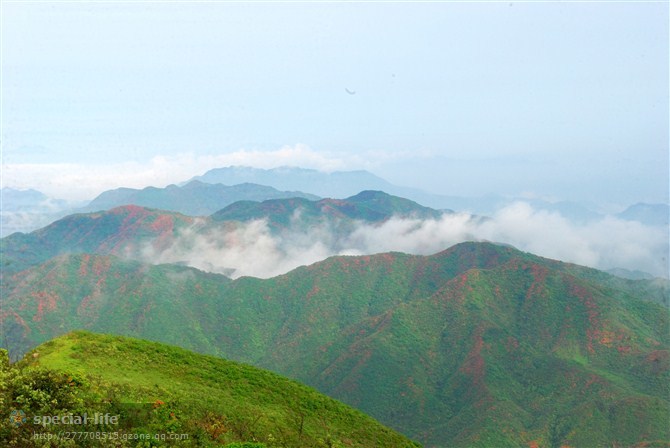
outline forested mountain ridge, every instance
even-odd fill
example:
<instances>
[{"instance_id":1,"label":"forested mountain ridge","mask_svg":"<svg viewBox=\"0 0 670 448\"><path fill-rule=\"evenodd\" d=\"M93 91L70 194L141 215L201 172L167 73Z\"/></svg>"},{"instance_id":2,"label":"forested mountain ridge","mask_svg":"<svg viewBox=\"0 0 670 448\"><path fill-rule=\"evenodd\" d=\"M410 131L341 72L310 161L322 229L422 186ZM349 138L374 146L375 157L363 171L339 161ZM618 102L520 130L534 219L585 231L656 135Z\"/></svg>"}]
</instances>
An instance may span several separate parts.
<instances>
[{"instance_id":1,"label":"forested mountain ridge","mask_svg":"<svg viewBox=\"0 0 670 448\"><path fill-rule=\"evenodd\" d=\"M3 284L3 345L21 351L71 329L81 328L153 339L264 367L302 381L369 414L428 446L554 445L587 446L615 443L626 445L669 439L667 386L669 382L667 309L636 282L624 281L595 270L538 257L509 247L487 243L464 243L428 257L397 253L333 258L267 280L245 277L234 280L184 267L165 265L149 266L108 256L68 255L16 274Z\"/></svg>"}]
</instances>

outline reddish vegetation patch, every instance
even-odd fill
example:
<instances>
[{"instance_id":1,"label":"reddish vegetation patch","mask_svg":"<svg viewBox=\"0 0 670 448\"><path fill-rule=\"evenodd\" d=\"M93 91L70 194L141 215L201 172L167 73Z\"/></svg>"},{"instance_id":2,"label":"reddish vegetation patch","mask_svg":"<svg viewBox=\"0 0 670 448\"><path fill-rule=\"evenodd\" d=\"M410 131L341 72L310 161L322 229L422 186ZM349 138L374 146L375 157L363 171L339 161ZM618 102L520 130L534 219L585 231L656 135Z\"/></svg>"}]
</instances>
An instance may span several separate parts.
<instances>
[{"instance_id":1,"label":"reddish vegetation patch","mask_svg":"<svg viewBox=\"0 0 670 448\"><path fill-rule=\"evenodd\" d=\"M385 262L390 263L394 262L396 258L393 254L389 253L385 253L378 255L378 257Z\"/></svg>"},{"instance_id":2,"label":"reddish vegetation patch","mask_svg":"<svg viewBox=\"0 0 670 448\"><path fill-rule=\"evenodd\" d=\"M144 208L137 206L131 205L125 207L127 211L127 215L124 219L121 228L126 230L129 226L133 225L147 217L148 211Z\"/></svg>"},{"instance_id":3,"label":"reddish vegetation patch","mask_svg":"<svg viewBox=\"0 0 670 448\"><path fill-rule=\"evenodd\" d=\"M645 361L648 363L648 367L650 371L653 375L658 375L663 373L670 369L670 353L666 350L657 350L650 353L645 357Z\"/></svg>"},{"instance_id":4,"label":"reddish vegetation patch","mask_svg":"<svg viewBox=\"0 0 670 448\"><path fill-rule=\"evenodd\" d=\"M100 249L107 250L111 253L119 253L122 249L122 245L127 242L130 237L134 234L138 227L140 227L145 218L151 213L144 208L134 205L127 205L112 209L108 213L119 215L126 215L115 234L115 236L106 241L102 244Z\"/></svg>"},{"instance_id":5,"label":"reddish vegetation patch","mask_svg":"<svg viewBox=\"0 0 670 448\"><path fill-rule=\"evenodd\" d=\"M150 226L153 231L163 233L161 232L172 231L174 226L174 221L172 215L159 215Z\"/></svg>"},{"instance_id":6,"label":"reddish vegetation patch","mask_svg":"<svg viewBox=\"0 0 670 448\"><path fill-rule=\"evenodd\" d=\"M13 314L15 319L15 322L21 326L24 330L24 336L28 334L30 332L30 328L23 318L21 316L14 312Z\"/></svg>"},{"instance_id":7,"label":"reddish vegetation patch","mask_svg":"<svg viewBox=\"0 0 670 448\"><path fill-rule=\"evenodd\" d=\"M648 362L652 362L667 361L670 359L670 353L666 350L655 350L647 355L644 359Z\"/></svg>"},{"instance_id":8,"label":"reddish vegetation patch","mask_svg":"<svg viewBox=\"0 0 670 448\"><path fill-rule=\"evenodd\" d=\"M548 274L549 270L545 267L541 266L537 264L532 264L529 266L523 266L530 268L533 278L533 282L529 288L526 295L526 300L530 299L534 297L540 297L544 295L546 284L546 278Z\"/></svg>"},{"instance_id":9,"label":"reddish vegetation patch","mask_svg":"<svg viewBox=\"0 0 670 448\"><path fill-rule=\"evenodd\" d=\"M367 321L367 330L363 329L357 332L356 329L350 329L349 334L359 333L357 334L362 335L369 333L372 334L385 330L391 323L393 319L393 312L392 310L382 314L370 317Z\"/></svg>"},{"instance_id":10,"label":"reddish vegetation patch","mask_svg":"<svg viewBox=\"0 0 670 448\"><path fill-rule=\"evenodd\" d=\"M602 330L599 334L599 343L608 347L612 347L612 344L616 337L614 332L606 330Z\"/></svg>"},{"instance_id":11,"label":"reddish vegetation patch","mask_svg":"<svg viewBox=\"0 0 670 448\"><path fill-rule=\"evenodd\" d=\"M37 312L33 318L33 321L39 322L42 318L45 311L52 311L56 309L56 304L59 299L58 295L45 291L36 292L31 295L37 300Z\"/></svg>"},{"instance_id":12,"label":"reddish vegetation patch","mask_svg":"<svg viewBox=\"0 0 670 448\"><path fill-rule=\"evenodd\" d=\"M600 314L597 304L593 296L589 290L578 284L572 278L568 278L570 294L578 298L585 308L588 319L589 326L586 330L587 342L587 351L592 354L595 352L593 342L598 341L600 342L603 335L601 328L602 326L599 318ZM605 342L609 341L608 337L605 337Z\"/></svg>"},{"instance_id":13,"label":"reddish vegetation patch","mask_svg":"<svg viewBox=\"0 0 670 448\"><path fill-rule=\"evenodd\" d=\"M465 300L466 290L469 278L468 271L448 281L433 297L434 303L447 302L454 302L458 304L463 304Z\"/></svg>"},{"instance_id":14,"label":"reddish vegetation patch","mask_svg":"<svg viewBox=\"0 0 670 448\"><path fill-rule=\"evenodd\" d=\"M93 264L92 269L93 272L96 277L101 277L106 274L109 270L111 266L111 259L107 257L96 257Z\"/></svg>"},{"instance_id":15,"label":"reddish vegetation patch","mask_svg":"<svg viewBox=\"0 0 670 448\"><path fill-rule=\"evenodd\" d=\"M89 255L83 255L79 270L79 277L86 277L91 274L96 280L96 286L100 287L105 283L107 275L111 266L111 260L109 257L99 256L92 257Z\"/></svg>"},{"instance_id":16,"label":"reddish vegetation patch","mask_svg":"<svg viewBox=\"0 0 670 448\"><path fill-rule=\"evenodd\" d=\"M519 343L517 339L511 336L509 336L506 342L506 348L508 352L512 352L516 350L519 346Z\"/></svg>"},{"instance_id":17,"label":"reddish vegetation patch","mask_svg":"<svg viewBox=\"0 0 670 448\"><path fill-rule=\"evenodd\" d=\"M357 257L353 259L353 263L357 266L365 266L369 264L370 264L372 257L369 255L363 255L361 256L357 256Z\"/></svg>"},{"instance_id":18,"label":"reddish vegetation patch","mask_svg":"<svg viewBox=\"0 0 670 448\"><path fill-rule=\"evenodd\" d=\"M472 348L468 354L463 364L459 370L467 375L471 377L473 386L479 386L483 385L483 382L485 370L485 361L482 355L482 350L484 346L484 342L481 333L481 329L478 329L475 334Z\"/></svg>"},{"instance_id":19,"label":"reddish vegetation patch","mask_svg":"<svg viewBox=\"0 0 670 448\"><path fill-rule=\"evenodd\" d=\"M456 277L456 281L455 283L457 288L462 289L466 286L469 277L467 272L466 272Z\"/></svg>"},{"instance_id":20,"label":"reddish vegetation patch","mask_svg":"<svg viewBox=\"0 0 670 448\"><path fill-rule=\"evenodd\" d=\"M25 337L31 331L29 326L27 325L25 321L20 315L13 311L9 311L7 312L0 312L0 325L6 321L10 316L14 318L14 320L17 324L23 328L23 336Z\"/></svg>"},{"instance_id":21,"label":"reddish vegetation patch","mask_svg":"<svg viewBox=\"0 0 670 448\"><path fill-rule=\"evenodd\" d=\"M587 381L583 387L581 392L584 393L588 389L594 384L600 385L604 385L605 383L604 379L598 375L592 374Z\"/></svg>"},{"instance_id":22,"label":"reddish vegetation patch","mask_svg":"<svg viewBox=\"0 0 670 448\"><path fill-rule=\"evenodd\" d=\"M309 300L314 296L320 293L320 289L318 285L315 284L307 294L306 297L307 300Z\"/></svg>"},{"instance_id":23,"label":"reddish vegetation patch","mask_svg":"<svg viewBox=\"0 0 670 448\"><path fill-rule=\"evenodd\" d=\"M534 441L530 441L528 445L529 448L539 448L539 445L537 441L533 440Z\"/></svg>"},{"instance_id":24,"label":"reddish vegetation patch","mask_svg":"<svg viewBox=\"0 0 670 448\"><path fill-rule=\"evenodd\" d=\"M127 214L131 217L141 213L146 213L146 209L142 207L135 205L124 205L111 209L109 213L116 214Z\"/></svg>"},{"instance_id":25,"label":"reddish vegetation patch","mask_svg":"<svg viewBox=\"0 0 670 448\"><path fill-rule=\"evenodd\" d=\"M90 316L94 315L95 307L95 303L94 301L96 297L96 292L83 298L77 310L78 314L83 315Z\"/></svg>"},{"instance_id":26,"label":"reddish vegetation patch","mask_svg":"<svg viewBox=\"0 0 670 448\"><path fill-rule=\"evenodd\" d=\"M658 341L654 339L650 338L645 338L645 342L648 344L655 346L658 346L662 344Z\"/></svg>"},{"instance_id":27,"label":"reddish vegetation patch","mask_svg":"<svg viewBox=\"0 0 670 448\"><path fill-rule=\"evenodd\" d=\"M335 207L325 203L321 206L321 212L328 215L333 216L339 217L343 216L343 214L340 210Z\"/></svg>"},{"instance_id":28,"label":"reddish vegetation patch","mask_svg":"<svg viewBox=\"0 0 670 448\"><path fill-rule=\"evenodd\" d=\"M87 295L89 296L84 297L81 302L78 308L79 313L80 312L87 309L91 307L92 295Z\"/></svg>"},{"instance_id":29,"label":"reddish vegetation patch","mask_svg":"<svg viewBox=\"0 0 670 448\"><path fill-rule=\"evenodd\" d=\"M166 248L174 234L174 220L173 216L169 215L160 215L153 222L150 227L152 231L158 233L157 237L152 244L158 249Z\"/></svg>"},{"instance_id":30,"label":"reddish vegetation patch","mask_svg":"<svg viewBox=\"0 0 670 448\"><path fill-rule=\"evenodd\" d=\"M90 255L86 254L82 256L82 259L79 270L79 275L80 277L84 277L88 275L88 271L87 267L90 260Z\"/></svg>"}]
</instances>

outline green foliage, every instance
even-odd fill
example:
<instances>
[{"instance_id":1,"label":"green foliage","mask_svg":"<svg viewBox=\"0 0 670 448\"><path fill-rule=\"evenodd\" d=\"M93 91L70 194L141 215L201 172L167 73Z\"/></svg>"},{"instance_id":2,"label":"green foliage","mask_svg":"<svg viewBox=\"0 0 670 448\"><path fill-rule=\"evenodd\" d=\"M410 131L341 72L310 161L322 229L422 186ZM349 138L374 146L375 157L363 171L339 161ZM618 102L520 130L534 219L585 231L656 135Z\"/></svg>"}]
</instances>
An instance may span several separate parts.
<instances>
[{"instance_id":1,"label":"green foliage","mask_svg":"<svg viewBox=\"0 0 670 448\"><path fill-rule=\"evenodd\" d=\"M146 266L109 257L69 255L16 275L3 286L4 346L22 351L64 331L77 328L149 338L265 367L300 380L429 445L446 446L570 445L575 446L635 445L670 439L667 422L670 418L670 339L668 312L652 294L655 283L623 282L598 271L545 259L489 243L465 243L428 258L394 253L360 257L335 257L272 279L241 278L235 281L177 266ZM174 384L182 372L173 366L148 375L123 361L121 349L141 365L176 356L151 346L111 339L104 345L73 345L65 369L73 372L73 362L87 363L86 371L106 372L110 377L97 380L110 400L153 391L158 384L163 393L151 397L179 407L176 422L165 418L160 424L186 425L191 415L183 410L199 399L187 393L205 378L215 380L220 373L205 369L185 387ZM258 414L245 400L234 400L235 394L251 393L252 380L231 381L228 388L236 419L225 409L209 408L199 418L201 434L234 434L242 441L256 441L271 446L302 441L307 420L315 405L291 399L287 412ZM180 356L168 364L188 369L199 363ZM314 444L330 444L327 431L311 435ZM276 430L275 426L295 428L291 436Z\"/></svg>"},{"instance_id":2,"label":"green foliage","mask_svg":"<svg viewBox=\"0 0 670 448\"><path fill-rule=\"evenodd\" d=\"M309 200L304 198L274 199L261 202L247 201L239 201L215 213L210 217L215 221L249 221L262 218L267 219L272 228L279 229L287 227L292 220L294 225L307 229L310 225L327 222L342 229L353 228L353 220L369 222L380 222L395 216L407 217L436 218L441 217L441 212L422 206L415 202L379 191L364 191L347 199L335 199ZM299 214L299 221L295 222L295 214Z\"/></svg>"},{"instance_id":3,"label":"green foliage","mask_svg":"<svg viewBox=\"0 0 670 448\"><path fill-rule=\"evenodd\" d=\"M207 446L272 447L371 446L378 443L390 447L417 446L403 436L384 427L374 420L309 388L274 374L245 365L197 354L178 348L141 340L81 332L75 332L44 344L19 363L10 366L5 355L0 381L2 402L7 404L0 413L0 446L39 447L43 440L33 438L35 432L57 436L62 427L41 427L32 421L33 416L110 414L121 416L121 426L92 424L67 431L122 434L113 442L120 446L134 446L137 441L153 446ZM13 426L9 418L13 410L19 410L28 416L28 422ZM51 441L57 446L72 446L73 440L61 437ZM106 446L111 440L86 440L85 446ZM136 439L144 434L155 435L147 440ZM81 446L82 440L76 440L76 446Z\"/></svg>"},{"instance_id":4,"label":"green foliage","mask_svg":"<svg viewBox=\"0 0 670 448\"><path fill-rule=\"evenodd\" d=\"M230 444L225 445L225 448L266 448L266 445L261 443L247 442L239 443L235 442Z\"/></svg>"},{"instance_id":5,"label":"green foliage","mask_svg":"<svg viewBox=\"0 0 670 448\"><path fill-rule=\"evenodd\" d=\"M67 447L75 445L73 440L49 440L50 445L44 440L34 438L35 426L31 424L30 418L35 415L62 415L72 412L81 412L84 408L80 388L85 387L86 381L79 376L47 370L28 368L21 368L9 365L7 352L3 349L0 353L0 401L0 442L5 446L25 447L42 446Z\"/></svg>"}]
</instances>

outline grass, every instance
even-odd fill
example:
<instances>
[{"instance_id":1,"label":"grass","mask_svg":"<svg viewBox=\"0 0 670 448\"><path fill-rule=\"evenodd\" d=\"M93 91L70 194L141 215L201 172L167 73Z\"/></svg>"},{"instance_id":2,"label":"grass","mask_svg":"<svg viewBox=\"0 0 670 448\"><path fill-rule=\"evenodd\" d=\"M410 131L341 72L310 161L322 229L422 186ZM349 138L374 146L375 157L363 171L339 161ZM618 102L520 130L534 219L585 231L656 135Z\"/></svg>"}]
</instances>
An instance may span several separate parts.
<instances>
[{"instance_id":1,"label":"grass","mask_svg":"<svg viewBox=\"0 0 670 448\"><path fill-rule=\"evenodd\" d=\"M246 365L195 353L175 347L137 339L77 331L43 344L14 366L23 372L52 371L69 378L78 378L77 395L84 403L109 403L121 410L125 403L143 403L151 409L151 414L141 426L129 430L190 434L189 441L179 441L180 446L216 446L245 443L268 447L287 447L382 446L395 447L418 446L404 436L383 426L371 418L310 388L275 374ZM17 397L5 396L11 402Z\"/></svg>"}]
</instances>

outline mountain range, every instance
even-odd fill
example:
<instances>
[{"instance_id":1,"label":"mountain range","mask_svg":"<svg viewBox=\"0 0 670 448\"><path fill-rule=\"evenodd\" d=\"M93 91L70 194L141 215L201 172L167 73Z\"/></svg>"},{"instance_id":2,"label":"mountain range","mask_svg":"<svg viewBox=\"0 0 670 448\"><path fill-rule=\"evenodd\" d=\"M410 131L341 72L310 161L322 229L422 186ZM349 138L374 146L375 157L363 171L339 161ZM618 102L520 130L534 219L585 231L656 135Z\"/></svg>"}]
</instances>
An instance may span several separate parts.
<instances>
[{"instance_id":1,"label":"mountain range","mask_svg":"<svg viewBox=\"0 0 670 448\"><path fill-rule=\"evenodd\" d=\"M318 196L298 191L279 191L271 187L249 183L242 183L231 185L205 183L194 180L182 186L170 185L164 188L148 187L141 189L122 188L106 191L98 196L79 212L91 212L107 210L126 205L134 205L171 211L193 216L206 216L238 201L262 201L271 199L300 198L311 200L319 200Z\"/></svg>"},{"instance_id":2,"label":"mountain range","mask_svg":"<svg viewBox=\"0 0 670 448\"><path fill-rule=\"evenodd\" d=\"M16 357L52 337L80 328L160 341L270 369L303 382L360 410L427 446L627 446L666 443L670 438L667 422L670 417L670 338L665 290L646 280L623 280L600 271L538 257L507 246L485 243L463 243L431 256L413 256L400 253L335 257L267 280L245 277L236 280L178 265L149 265L108 255L63 254L2 278L2 344Z\"/></svg>"},{"instance_id":3,"label":"mountain range","mask_svg":"<svg viewBox=\"0 0 670 448\"><path fill-rule=\"evenodd\" d=\"M645 224L652 225L663 226L667 227L669 222L670 214L670 206L667 204L654 204L639 203L632 205L617 215L619 218L632 221L637 221Z\"/></svg>"},{"instance_id":4,"label":"mountain range","mask_svg":"<svg viewBox=\"0 0 670 448\"><path fill-rule=\"evenodd\" d=\"M480 215L491 215L517 201L529 203L535 209L559 214L574 223L581 224L602 220L605 216L597 205L566 201L554 201L524 198L508 198L492 194L480 197L461 197L431 194L417 189L397 186L367 171L346 171L329 173L294 167L285 167L266 170L248 167L226 167L211 170L186 182L161 188L147 187L142 189L122 188L105 191L85 205L71 203L51 198L35 190L17 190L3 187L0 191L2 201L0 238L15 232L30 232L68 214L101 211L125 205L135 205L172 211L192 216L209 215L235 202L247 200L260 201L270 199L300 197L315 200L319 198L346 198L364 190L379 190L412 200L435 209L463 211ZM620 219L639 222L652 226L667 226L670 206L666 204L654 204L638 203L614 215Z\"/></svg>"},{"instance_id":5,"label":"mountain range","mask_svg":"<svg viewBox=\"0 0 670 448\"><path fill-rule=\"evenodd\" d=\"M26 234L16 233L0 240L0 248L3 254L1 267L4 274L18 271L64 253L85 253L108 254L155 263L160 262L182 263L210 271L231 274L235 272L236 266L227 266L220 253L225 249L232 253L243 251L242 255L228 262L235 264L261 241L279 245L275 250L279 252L291 251L296 244L322 247L325 254L337 253L349 247L344 242L363 222L374 226L393 217L423 219L440 217L443 213L420 205L409 200L392 196L382 192L367 191L343 200L324 199L316 201L300 198L267 200L262 202L246 201L237 202L207 217L195 217L132 205L118 207L105 211L70 215L36 231ZM327 228L328 238L324 238L325 232L318 231ZM322 258L320 252L312 261ZM279 247L290 242L290 247Z\"/></svg>"},{"instance_id":6,"label":"mountain range","mask_svg":"<svg viewBox=\"0 0 670 448\"><path fill-rule=\"evenodd\" d=\"M394 189L398 188L387 181L367 171L362 170L354 171L337 171L330 173L309 169L288 166L271 169L260 169L242 166L233 166L229 167L217 168L208 171L202 175L194 177L190 180L213 184L234 185L244 183L251 183L271 186L280 190L299 191L306 191L322 197L337 198L349 197L363 190L380 190L395 194Z\"/></svg>"},{"instance_id":7,"label":"mountain range","mask_svg":"<svg viewBox=\"0 0 670 448\"><path fill-rule=\"evenodd\" d=\"M230 185L249 183L267 185L280 190L292 190L303 191L327 198L343 198L352 196L363 190L380 190L396 196L407 198L424 205L437 209L464 211L481 215L490 215L516 201L523 201L532 205L535 209L557 213L574 223L584 223L602 219L604 215L600 207L596 204L562 200L550 200L522 197L505 197L494 194L477 197L468 197L430 193L419 189L395 185L388 181L365 170L325 172L289 166L271 169L263 169L241 166L232 166L213 169L191 179L212 184L220 183ZM637 221L647 225L667 225L670 208L669 204L652 204L640 203L631 206L615 215L621 219Z\"/></svg>"},{"instance_id":8,"label":"mountain range","mask_svg":"<svg viewBox=\"0 0 670 448\"><path fill-rule=\"evenodd\" d=\"M0 189L0 238L16 232L27 232L35 230L67 215L76 205L63 200L51 198L43 193L33 189L21 190L5 187Z\"/></svg>"},{"instance_id":9,"label":"mountain range","mask_svg":"<svg viewBox=\"0 0 670 448\"><path fill-rule=\"evenodd\" d=\"M434 224L443 221L452 227L491 222L489 218L437 210L376 190L366 190L343 199L302 197L250 184L231 187L197 182L163 189L119 190L101 197L102 210L69 215L29 234L16 233L0 240L0 343L15 361L41 343L79 329L149 339L264 368L304 383L366 413L426 446L662 446L670 440L670 333L669 329L670 283L667 279L648 279L640 272L616 273L639 278L632 281L597 270L536 256L502 244L468 241L427 256L385 251L377 254L364 241L410 235L418 229L437 239ZM104 210L105 206L143 196L150 204L212 208L229 193L289 196L271 199L237 201L202 217L130 204ZM660 220L659 206L637 205L629 210L630 219ZM93 336L76 335L84 344L100 345ZM142 342L143 350L157 350Z\"/></svg>"}]
</instances>

